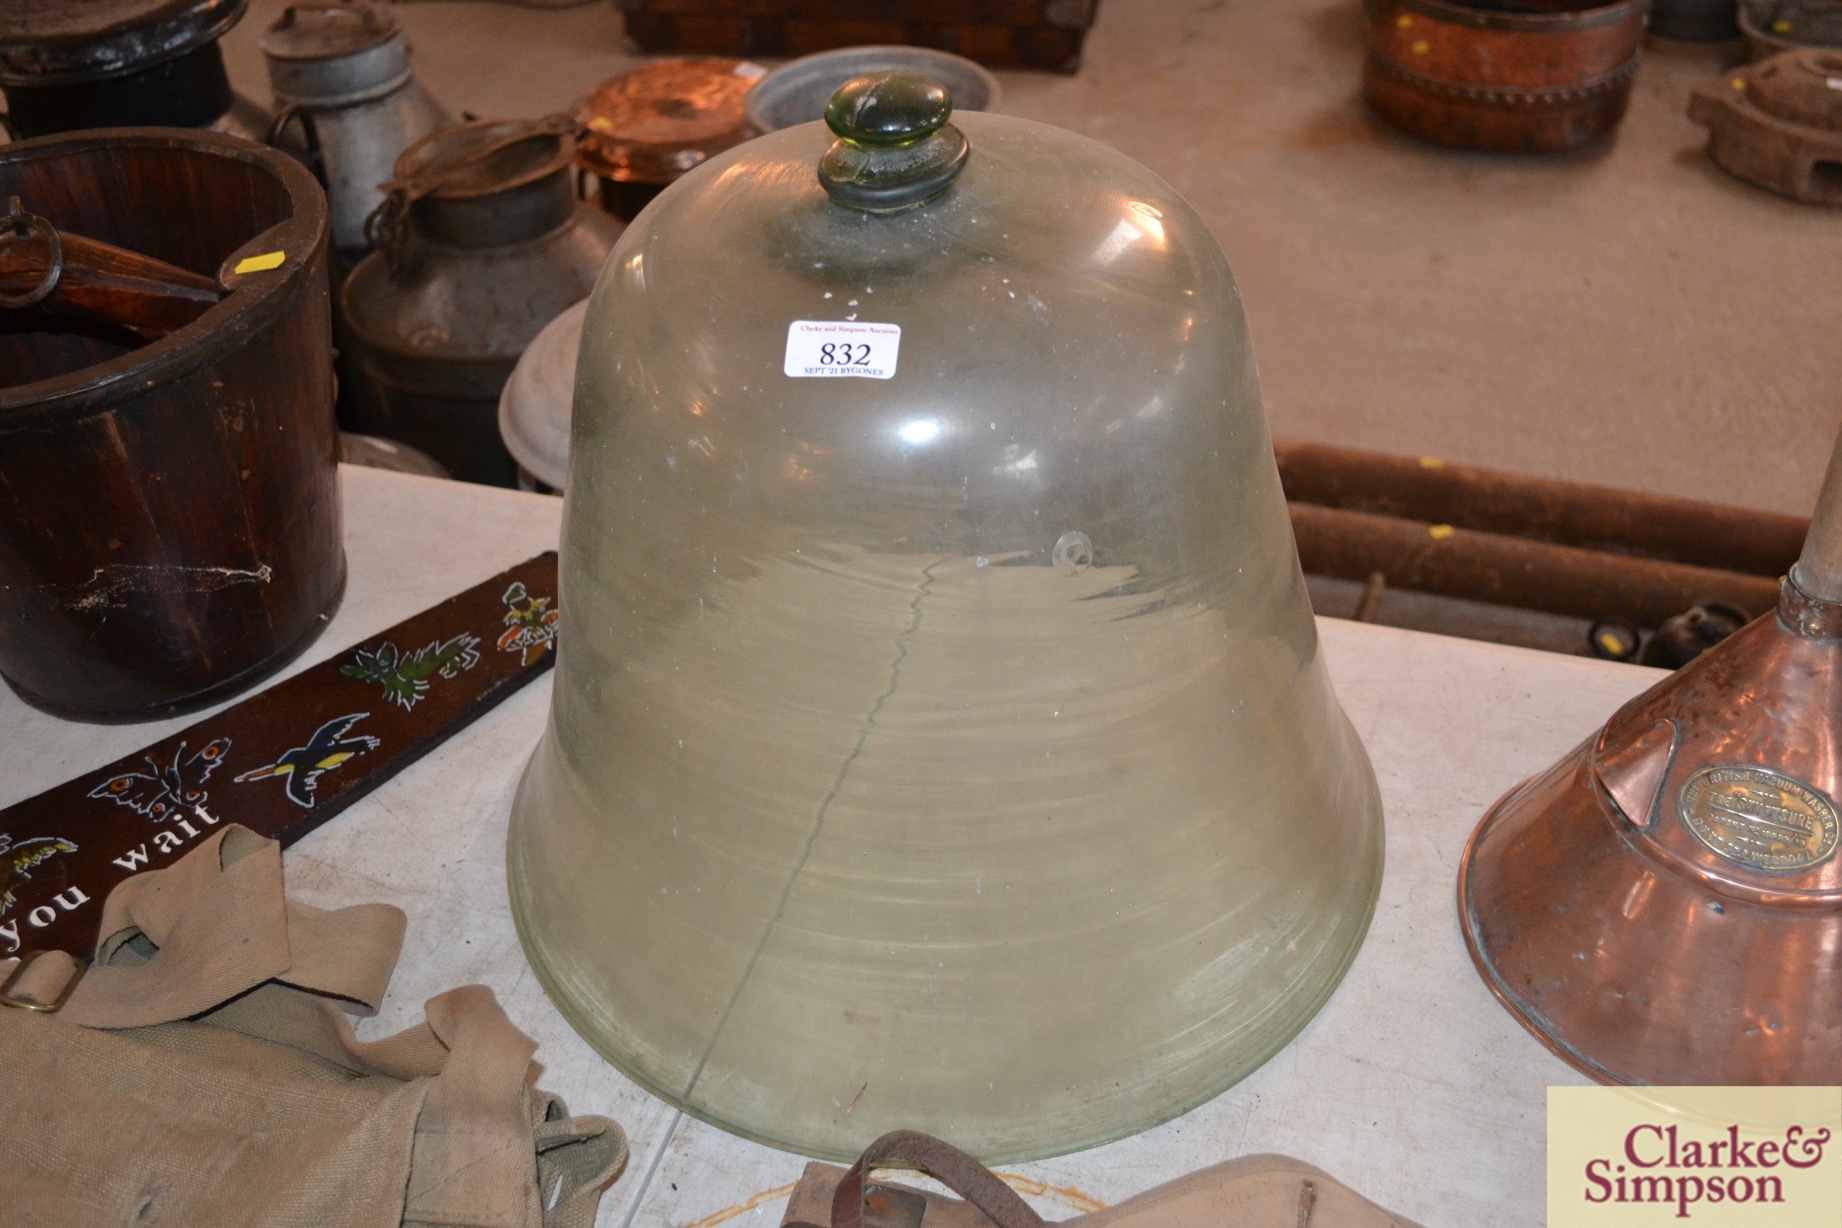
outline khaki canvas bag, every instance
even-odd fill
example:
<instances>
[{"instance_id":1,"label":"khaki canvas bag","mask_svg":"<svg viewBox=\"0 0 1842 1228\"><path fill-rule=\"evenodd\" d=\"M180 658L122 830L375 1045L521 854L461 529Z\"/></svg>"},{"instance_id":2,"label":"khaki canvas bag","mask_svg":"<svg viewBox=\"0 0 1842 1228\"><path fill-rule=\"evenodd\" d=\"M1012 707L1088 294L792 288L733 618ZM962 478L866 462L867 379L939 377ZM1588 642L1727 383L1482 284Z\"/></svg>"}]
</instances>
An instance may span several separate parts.
<instances>
[{"instance_id":1,"label":"khaki canvas bag","mask_svg":"<svg viewBox=\"0 0 1842 1228\"><path fill-rule=\"evenodd\" d=\"M109 893L92 967L56 951L15 969L0 1016L0 1222L7 1225L258 1226L269 1228L460 1226L471 1228L591 1228L601 1193L626 1162L626 1139L616 1123L601 1117L569 1117L560 1100L533 1087L535 1043L514 1028L487 987L467 985L428 1000L425 1023L375 1042L357 1040L347 1015L374 1016L397 960L407 921L399 909L378 903L325 912L285 898L279 844L232 825L167 868L135 875Z\"/></svg>"}]
</instances>

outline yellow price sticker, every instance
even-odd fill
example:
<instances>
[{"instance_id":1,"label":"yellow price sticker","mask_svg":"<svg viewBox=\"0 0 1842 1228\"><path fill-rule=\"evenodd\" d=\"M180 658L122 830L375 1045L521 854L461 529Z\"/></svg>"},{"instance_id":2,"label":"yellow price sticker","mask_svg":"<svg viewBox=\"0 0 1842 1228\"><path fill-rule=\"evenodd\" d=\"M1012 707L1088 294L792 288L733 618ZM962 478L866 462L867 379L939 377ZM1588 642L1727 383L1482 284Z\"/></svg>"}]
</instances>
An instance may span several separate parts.
<instances>
[{"instance_id":1,"label":"yellow price sticker","mask_svg":"<svg viewBox=\"0 0 1842 1228\"><path fill-rule=\"evenodd\" d=\"M237 264L232 272L237 275L272 270L282 265L286 259L286 254L282 250L246 257Z\"/></svg>"}]
</instances>

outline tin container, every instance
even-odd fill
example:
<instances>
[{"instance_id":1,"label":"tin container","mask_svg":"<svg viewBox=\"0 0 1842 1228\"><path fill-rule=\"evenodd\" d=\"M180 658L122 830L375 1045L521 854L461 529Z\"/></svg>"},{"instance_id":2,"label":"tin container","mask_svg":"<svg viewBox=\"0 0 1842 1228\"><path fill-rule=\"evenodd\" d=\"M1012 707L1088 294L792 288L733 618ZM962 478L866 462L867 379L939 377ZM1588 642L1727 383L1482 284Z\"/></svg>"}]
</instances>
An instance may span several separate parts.
<instances>
[{"instance_id":1,"label":"tin container","mask_svg":"<svg viewBox=\"0 0 1842 1228\"><path fill-rule=\"evenodd\" d=\"M1842 48L1842 0L1742 0L1739 6L1738 23L1751 59L1758 60L1803 47Z\"/></svg>"},{"instance_id":2,"label":"tin container","mask_svg":"<svg viewBox=\"0 0 1842 1228\"><path fill-rule=\"evenodd\" d=\"M107 242L217 279L229 294L194 321L147 345L118 330L44 315L32 308L0 310L0 595L0 673L26 701L64 717L101 721L147 720L196 709L250 685L299 653L320 633L340 600L345 580L335 448L324 195L304 168L280 152L226 135L121 129L107 134L51 137L0 147L0 199L14 194L59 230Z\"/></svg>"},{"instance_id":3,"label":"tin container","mask_svg":"<svg viewBox=\"0 0 1842 1228\"><path fill-rule=\"evenodd\" d=\"M352 335L358 387L353 389L350 429L407 442L434 457L459 479L505 486L516 485L516 469L498 431L498 398L520 355L546 323L588 294L621 229L619 221L577 201L571 180L574 152L568 121L475 121L438 130L400 155L391 194L374 218L370 233L379 247L353 270L340 291L342 310Z\"/></svg>"},{"instance_id":4,"label":"tin container","mask_svg":"<svg viewBox=\"0 0 1842 1228\"><path fill-rule=\"evenodd\" d=\"M294 138L296 150L314 166L328 192L334 245L352 263L366 251L365 221L383 200L383 184L392 178L396 158L411 144L453 120L412 77L409 47L394 17L379 3L320 2L289 4L260 40L275 97L276 116L270 133L278 139Z\"/></svg>"}]
</instances>

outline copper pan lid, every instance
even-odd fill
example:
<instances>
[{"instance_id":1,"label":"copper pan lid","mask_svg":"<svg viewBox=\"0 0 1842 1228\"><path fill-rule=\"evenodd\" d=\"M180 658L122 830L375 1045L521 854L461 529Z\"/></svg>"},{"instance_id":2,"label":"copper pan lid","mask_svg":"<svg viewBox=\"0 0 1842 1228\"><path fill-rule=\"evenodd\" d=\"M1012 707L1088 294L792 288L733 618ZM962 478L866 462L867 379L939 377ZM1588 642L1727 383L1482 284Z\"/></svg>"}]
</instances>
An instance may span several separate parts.
<instances>
[{"instance_id":1,"label":"copper pan lid","mask_svg":"<svg viewBox=\"0 0 1842 1228\"><path fill-rule=\"evenodd\" d=\"M1838 448L1800 561L1782 587L1780 606L1624 706L1600 731L1556 766L1511 791L1487 813L1464 852L1458 881L1461 922L1476 965L1497 998L1553 1051L1586 1073L1605 1082L1680 1085L1830 1085L1842 1082L1842 742L1842 449Z\"/></svg>"},{"instance_id":2,"label":"copper pan lid","mask_svg":"<svg viewBox=\"0 0 1842 1228\"><path fill-rule=\"evenodd\" d=\"M672 182L713 155L741 143L752 135L743 108L744 95L764 71L758 66L727 58L661 60L604 82L577 106L577 119L582 132L576 163L592 173L615 181L663 184Z\"/></svg>"}]
</instances>

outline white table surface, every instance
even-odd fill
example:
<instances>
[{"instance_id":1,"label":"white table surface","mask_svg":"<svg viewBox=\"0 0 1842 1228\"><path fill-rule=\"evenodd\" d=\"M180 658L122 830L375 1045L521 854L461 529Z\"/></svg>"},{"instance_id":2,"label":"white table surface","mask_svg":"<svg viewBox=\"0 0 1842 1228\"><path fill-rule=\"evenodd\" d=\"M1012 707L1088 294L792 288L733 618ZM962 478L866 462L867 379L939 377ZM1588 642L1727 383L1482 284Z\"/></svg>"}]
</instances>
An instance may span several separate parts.
<instances>
[{"instance_id":1,"label":"white table surface","mask_svg":"<svg viewBox=\"0 0 1842 1228\"><path fill-rule=\"evenodd\" d=\"M1456 921L1455 872L1465 840L1488 804L1520 779L1548 765L1659 676L1658 671L1324 619L1320 634L1338 694L1372 755L1385 804L1387 865L1374 926L1350 973L1322 1012L1287 1049L1245 1081L1183 1117L1117 1144L1015 1168L1046 1215L1061 1219L1229 1157L1276 1150L1318 1165L1378 1202L1433 1228L1541 1225L1545 1206L1545 1086L1586 1082L1544 1049L1498 1006L1472 968ZM492 986L514 1021L540 1043L541 1083L576 1110L614 1116L629 1133L634 1157L602 1202L600 1228L774 1228L805 1160L727 1135L652 1098L600 1059L561 1019L531 975L513 930L504 889L504 835L514 785L547 717L551 681L544 677L294 847L285 857L290 892L321 907L387 900L409 914L407 943L381 1015L360 1028L369 1037L419 1022L426 998L464 982ZM291 674L557 543L561 500L348 467L343 472L350 582L341 611ZM42 715L0 689L0 805L10 804L137 749L200 717L123 727L79 725Z\"/></svg>"}]
</instances>

